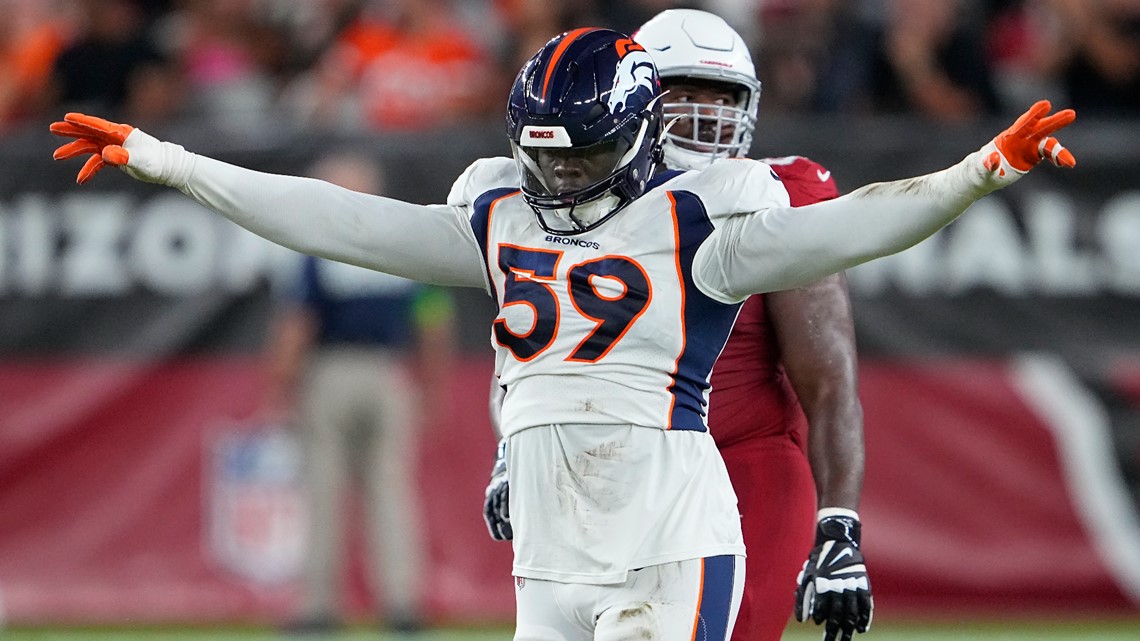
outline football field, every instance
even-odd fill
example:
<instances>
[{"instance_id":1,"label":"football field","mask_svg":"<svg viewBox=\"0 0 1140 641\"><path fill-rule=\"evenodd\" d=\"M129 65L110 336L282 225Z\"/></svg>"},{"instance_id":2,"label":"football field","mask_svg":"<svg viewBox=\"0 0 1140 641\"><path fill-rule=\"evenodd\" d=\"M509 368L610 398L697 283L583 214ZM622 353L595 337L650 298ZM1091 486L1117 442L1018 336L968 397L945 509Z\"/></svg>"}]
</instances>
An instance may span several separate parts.
<instances>
[{"instance_id":1,"label":"football field","mask_svg":"<svg viewBox=\"0 0 1140 641\"><path fill-rule=\"evenodd\" d=\"M271 641L294 639L324 639L338 641L511 641L511 630L504 628L453 628L428 631L410 637L378 632L364 626L329 635L290 635L263 628L155 628L16 628L0 632L0 639L7 641ZM1035 623L1020 620L1000 621L984 621L894 622L878 624L868 635L856 635L858 641L1137 641L1140 637L1140 618L1121 620L1061 620ZM793 625L784 636L785 641L814 641L821 638L820 630L812 626Z\"/></svg>"}]
</instances>

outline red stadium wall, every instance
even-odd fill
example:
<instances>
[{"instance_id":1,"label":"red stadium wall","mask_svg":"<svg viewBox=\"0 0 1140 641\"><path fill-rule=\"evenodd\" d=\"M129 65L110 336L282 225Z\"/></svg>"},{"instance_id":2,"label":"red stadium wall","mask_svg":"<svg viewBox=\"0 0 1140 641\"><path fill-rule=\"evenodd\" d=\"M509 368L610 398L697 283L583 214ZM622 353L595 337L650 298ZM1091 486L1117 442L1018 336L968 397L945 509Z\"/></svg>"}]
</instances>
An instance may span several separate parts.
<instances>
[{"instance_id":1,"label":"red stadium wall","mask_svg":"<svg viewBox=\"0 0 1140 641\"><path fill-rule=\"evenodd\" d=\"M255 359L210 358L151 365L124 361L11 361L0 367L0 592L12 623L287 621L296 605L295 551L304 522L289 485L218 471L218 444L257 425L243 420L256 410L259 383ZM938 361L934 362L869 362L861 369L861 392L866 412L867 472L863 507L866 547L880 613L909 612L1043 610L1136 611L1138 586L1123 584L1105 559L1116 553L1117 571L1129 570L1128 550L1112 550L1112 535L1085 504L1090 492L1109 492L1058 453L1073 446L1049 424L1025 379L1023 362ZM490 359L470 358L455 370L448 421L424 427L420 474L431 561L424 582L431 615L439 620L506 621L513 611L509 546L490 541L481 519L481 498L493 446L484 408ZM351 616L369 616L371 593L360 570L359 532L345 587L346 608ZM1116 533L1135 534L1135 520L1117 513Z\"/></svg>"},{"instance_id":2,"label":"red stadium wall","mask_svg":"<svg viewBox=\"0 0 1140 641\"><path fill-rule=\"evenodd\" d=\"M127 362L9 362L0 367L0 584L0 596L10 622L185 622L287 619L297 601L295 541L303 540L304 518L296 518L296 487L218 470L217 451L229 438L258 429L252 417L260 400L257 360L246 358L213 358L152 365ZM507 620L513 610L509 546L491 542L480 517L483 486L495 445L485 413L489 362L463 363L455 378L480 384L454 384L449 421L424 428L420 474L431 561L424 583L432 614L438 617L466 620ZM374 611L358 560L362 552L358 530L344 592L348 610L358 616Z\"/></svg>"}]
</instances>

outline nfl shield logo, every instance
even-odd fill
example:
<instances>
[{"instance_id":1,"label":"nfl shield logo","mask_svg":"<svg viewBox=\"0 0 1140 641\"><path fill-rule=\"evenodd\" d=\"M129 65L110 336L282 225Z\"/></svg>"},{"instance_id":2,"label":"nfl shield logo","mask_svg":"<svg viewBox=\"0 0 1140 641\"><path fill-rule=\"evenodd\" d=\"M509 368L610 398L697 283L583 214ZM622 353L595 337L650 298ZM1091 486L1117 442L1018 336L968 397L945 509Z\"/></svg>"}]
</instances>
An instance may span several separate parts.
<instances>
[{"instance_id":1,"label":"nfl shield logo","mask_svg":"<svg viewBox=\"0 0 1140 641\"><path fill-rule=\"evenodd\" d=\"M208 448L207 483L209 548L214 559L227 569L257 583L271 584L296 578L301 570L306 539L307 514L304 505L299 449L291 434L283 428L259 426L253 429L236 427L216 433Z\"/></svg>"},{"instance_id":2,"label":"nfl shield logo","mask_svg":"<svg viewBox=\"0 0 1140 641\"><path fill-rule=\"evenodd\" d=\"M515 578L516 588L520 590L525 586L525 577L516 576Z\"/></svg>"}]
</instances>

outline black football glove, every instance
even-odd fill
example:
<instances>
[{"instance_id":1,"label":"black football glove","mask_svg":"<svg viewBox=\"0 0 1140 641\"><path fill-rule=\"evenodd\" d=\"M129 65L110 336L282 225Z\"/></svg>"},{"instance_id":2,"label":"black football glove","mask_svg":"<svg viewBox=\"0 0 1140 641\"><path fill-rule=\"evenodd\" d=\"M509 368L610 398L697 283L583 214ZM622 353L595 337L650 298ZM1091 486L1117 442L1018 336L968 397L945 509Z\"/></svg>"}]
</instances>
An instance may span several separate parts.
<instances>
[{"instance_id":1,"label":"black football glove","mask_svg":"<svg viewBox=\"0 0 1140 641\"><path fill-rule=\"evenodd\" d=\"M499 442L490 481L485 492L484 518L492 538L500 541L513 539L513 534L509 512L509 488L505 455L505 447L506 443L505 439Z\"/></svg>"},{"instance_id":2,"label":"black football glove","mask_svg":"<svg viewBox=\"0 0 1140 641\"><path fill-rule=\"evenodd\" d=\"M873 599L864 560L859 548L861 527L857 516L829 515L821 518L817 526L815 545L797 579L795 614L797 620L803 622L811 619L817 624L825 623L824 641L850 641L855 632L864 633L870 629L873 612Z\"/></svg>"}]
</instances>

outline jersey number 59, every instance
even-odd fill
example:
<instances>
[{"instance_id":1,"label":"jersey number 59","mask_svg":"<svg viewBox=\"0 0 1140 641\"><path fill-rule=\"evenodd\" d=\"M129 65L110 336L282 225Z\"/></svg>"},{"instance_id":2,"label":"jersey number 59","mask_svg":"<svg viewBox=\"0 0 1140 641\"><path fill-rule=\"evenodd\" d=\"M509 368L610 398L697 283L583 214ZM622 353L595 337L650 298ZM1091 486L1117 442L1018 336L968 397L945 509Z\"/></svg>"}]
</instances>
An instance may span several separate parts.
<instances>
[{"instance_id":1,"label":"jersey number 59","mask_svg":"<svg viewBox=\"0 0 1140 641\"><path fill-rule=\"evenodd\" d=\"M554 342L559 330L561 312L555 286L567 286L570 301L578 314L594 322L595 326L565 359L569 361L595 362L601 359L618 343L641 314L647 309L653 294L648 276L641 266L630 258L618 256L606 256L581 262L569 267L563 275L558 268L564 252L502 244L498 248L498 264L505 276L502 306L526 305L531 308L534 318L533 326L525 333L514 333L501 317L494 321L493 331L497 342L507 348L519 361L529 361L550 347ZM599 278L607 281L607 287L599 288Z\"/></svg>"}]
</instances>

